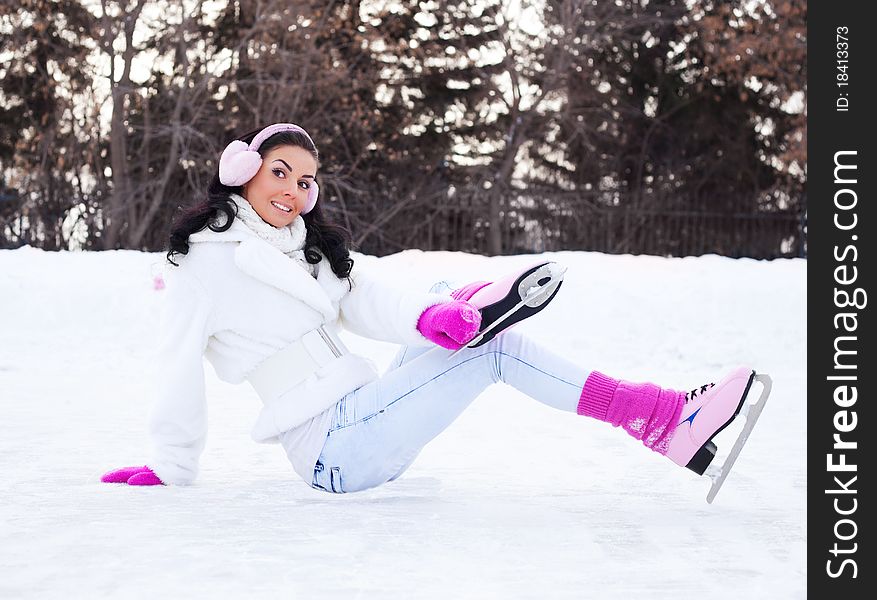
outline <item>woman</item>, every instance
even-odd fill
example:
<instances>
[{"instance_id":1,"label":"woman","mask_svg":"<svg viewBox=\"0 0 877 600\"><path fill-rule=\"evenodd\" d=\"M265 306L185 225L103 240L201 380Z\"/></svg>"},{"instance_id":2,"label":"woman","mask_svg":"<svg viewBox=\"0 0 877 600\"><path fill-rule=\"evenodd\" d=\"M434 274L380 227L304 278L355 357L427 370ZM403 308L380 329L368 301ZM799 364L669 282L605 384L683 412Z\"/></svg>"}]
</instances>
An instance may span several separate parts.
<instances>
[{"instance_id":1,"label":"woman","mask_svg":"<svg viewBox=\"0 0 877 600\"><path fill-rule=\"evenodd\" d=\"M702 475L716 454L711 438L733 420L744 404L754 373L748 366L734 370L718 383L701 386L688 393L617 380L575 364L510 328L514 323L542 309L560 288L556 272L542 262L495 282L474 282L450 293L402 291L356 270L349 254L350 234L325 218L318 202L318 150L309 135L298 125L280 123L250 133L227 145L205 201L186 211L172 229L168 259L171 264L161 322L160 371L165 375L148 424L154 451L147 465L113 470L101 480L135 485L190 484L195 480L207 432L202 355L212 363L219 378L235 384L248 379L265 405L251 433L255 441L282 443L295 471L313 488L338 493L367 489L398 478L413 462L423 446L445 429L490 384L501 381L552 407L606 421L621 427L654 451ZM371 360L348 351L336 334L340 325L364 337L404 344L390 370L381 377ZM528 280L543 299L518 308L508 320L499 318L520 303L519 291Z\"/></svg>"}]
</instances>

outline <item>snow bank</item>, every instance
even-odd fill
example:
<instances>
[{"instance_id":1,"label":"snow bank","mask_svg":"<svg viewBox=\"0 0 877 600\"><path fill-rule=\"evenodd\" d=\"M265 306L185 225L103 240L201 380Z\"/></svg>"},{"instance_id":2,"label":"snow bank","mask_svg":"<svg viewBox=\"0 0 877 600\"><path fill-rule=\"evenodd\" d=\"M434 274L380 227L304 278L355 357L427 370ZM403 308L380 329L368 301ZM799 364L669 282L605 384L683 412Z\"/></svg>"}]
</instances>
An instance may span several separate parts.
<instances>
[{"instance_id":1,"label":"snow bank","mask_svg":"<svg viewBox=\"0 0 877 600\"><path fill-rule=\"evenodd\" d=\"M648 451L617 428L543 406L503 383L491 387L443 434L430 443L403 478L371 491L335 496L315 491L296 478L280 447L254 444L248 432L260 404L250 387L222 384L205 362L211 428L198 484L189 488L137 488L99 483L102 471L143 462L146 451L145 423L150 404L150 354L162 292L152 285L164 255L137 252L49 253L27 247L0 253L0 555L0 598L150 598L156 592L189 598L284 597L445 598L625 598L707 594L711 600L742 597L801 598L805 597L805 286L806 260L733 260L712 255L678 259L576 252L542 254L569 267L563 288L550 307L518 328L587 366L621 378L685 389L716 380L733 365L750 364L773 377L774 392L749 442L713 506L704 501L709 482ZM408 251L382 258L357 255L359 262L424 290L437 280L489 279L537 256L484 257L459 253ZM349 347L387 365L398 347L344 334Z\"/></svg>"}]
</instances>

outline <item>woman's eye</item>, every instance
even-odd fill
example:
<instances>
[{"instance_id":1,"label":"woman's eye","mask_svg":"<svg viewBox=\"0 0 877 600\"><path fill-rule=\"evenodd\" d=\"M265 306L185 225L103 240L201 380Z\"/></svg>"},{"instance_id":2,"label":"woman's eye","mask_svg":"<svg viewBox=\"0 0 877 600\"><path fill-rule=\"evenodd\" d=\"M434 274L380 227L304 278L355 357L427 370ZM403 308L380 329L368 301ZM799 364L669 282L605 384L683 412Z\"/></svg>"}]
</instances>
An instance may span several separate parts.
<instances>
[{"instance_id":1,"label":"woman's eye","mask_svg":"<svg viewBox=\"0 0 877 600\"><path fill-rule=\"evenodd\" d=\"M280 169L273 169L272 171L275 175L282 176L284 179L285 177L285 173Z\"/></svg>"},{"instance_id":2,"label":"woman's eye","mask_svg":"<svg viewBox=\"0 0 877 600\"><path fill-rule=\"evenodd\" d=\"M302 181L298 183L305 185L304 186L304 189L309 189L310 187L310 183L306 181Z\"/></svg>"}]
</instances>

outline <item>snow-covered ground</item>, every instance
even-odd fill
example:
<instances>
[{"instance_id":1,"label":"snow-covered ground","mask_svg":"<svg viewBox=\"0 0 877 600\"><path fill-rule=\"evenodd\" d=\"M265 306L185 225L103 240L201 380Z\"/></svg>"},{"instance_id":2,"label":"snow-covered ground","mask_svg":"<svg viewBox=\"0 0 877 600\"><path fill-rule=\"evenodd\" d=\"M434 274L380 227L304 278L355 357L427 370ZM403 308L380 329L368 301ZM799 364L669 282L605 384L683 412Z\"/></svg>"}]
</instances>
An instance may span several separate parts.
<instances>
[{"instance_id":1,"label":"snow-covered ground","mask_svg":"<svg viewBox=\"0 0 877 600\"><path fill-rule=\"evenodd\" d=\"M805 414L805 260L760 261L709 256L674 259L563 252L542 255L569 266L563 288L547 309L518 328L588 367L621 378L687 389L719 378L734 365L749 364L773 377L774 394L715 504L704 502L709 482L647 450L618 428L542 406L504 383L489 387L447 431L432 441L401 479L368 491L337 496L312 490L295 476L280 446L255 444L248 435L260 403L250 387L221 383L205 361L211 429L199 479L192 487L132 487L98 482L105 469L143 463L148 445L145 428L150 402L150 357L162 291L153 290L153 275L164 255L137 252L49 253L26 247L0 255L0 598L150 598L156 593L172 598L711 598L803 598L805 594ZM458 253L408 251L382 258L357 256L367 268L396 271L404 284L424 291L436 280L488 279L534 259L533 255L488 258ZM398 347L344 334L351 350L369 353L381 367L388 365Z\"/></svg>"}]
</instances>

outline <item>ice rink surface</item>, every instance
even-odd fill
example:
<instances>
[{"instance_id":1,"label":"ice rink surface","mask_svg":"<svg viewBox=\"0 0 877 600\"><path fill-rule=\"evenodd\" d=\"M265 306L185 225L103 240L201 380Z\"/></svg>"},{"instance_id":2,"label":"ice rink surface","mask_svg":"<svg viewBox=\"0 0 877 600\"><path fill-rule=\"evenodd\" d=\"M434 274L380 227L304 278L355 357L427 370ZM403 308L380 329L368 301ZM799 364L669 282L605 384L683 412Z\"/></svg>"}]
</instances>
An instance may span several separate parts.
<instances>
[{"instance_id":1,"label":"ice rink surface","mask_svg":"<svg viewBox=\"0 0 877 600\"><path fill-rule=\"evenodd\" d=\"M192 487L136 487L99 483L101 473L115 467L143 464L147 451L146 423L154 377L150 362L162 292L152 289L162 254L121 251L97 253L49 253L27 247L0 255L0 598L347 598L710 598L805 598L806 260L737 260L715 256L678 258L562 252L540 255L570 268L553 304L517 328L583 365L618 378L686 390L718 379L734 366L747 364L773 377L773 394L726 484L712 506L704 501L710 482L670 463L611 425L551 409L501 382L486 389L453 425L427 446L405 476L376 489L339 496L313 490L295 476L280 446L255 444L248 435L261 404L250 386L223 384L205 361L210 430L199 479ZM434 281L491 279L534 260L536 255L484 257L459 253L408 251L382 258L355 255L359 266L397 277L400 286L426 291ZM399 347L342 333L349 347L386 368ZM727 452L736 429L716 440Z\"/></svg>"}]
</instances>

